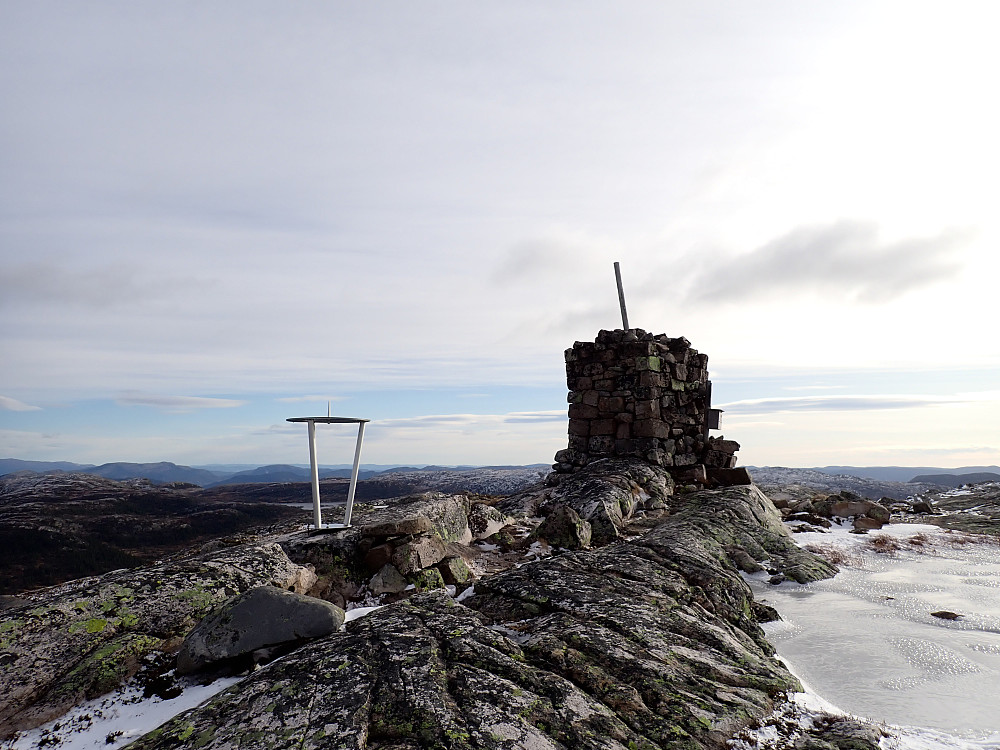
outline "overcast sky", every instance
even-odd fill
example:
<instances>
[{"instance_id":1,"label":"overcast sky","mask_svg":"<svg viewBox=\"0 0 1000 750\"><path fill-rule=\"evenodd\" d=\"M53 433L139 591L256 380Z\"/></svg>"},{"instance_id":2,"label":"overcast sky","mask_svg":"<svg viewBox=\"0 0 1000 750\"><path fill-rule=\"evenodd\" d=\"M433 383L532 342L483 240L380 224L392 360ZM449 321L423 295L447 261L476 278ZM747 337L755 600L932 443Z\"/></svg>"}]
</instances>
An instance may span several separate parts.
<instances>
[{"instance_id":1,"label":"overcast sky","mask_svg":"<svg viewBox=\"0 0 1000 750\"><path fill-rule=\"evenodd\" d=\"M0 2L0 457L88 462L166 460L189 464L306 462L305 429L284 417L332 413L370 418L365 463L546 463L567 440L563 349L620 324L612 263L621 261L631 325L688 339L709 357L716 405L725 408L722 434L741 443L743 464L957 465L1000 463L1000 337L996 333L1000 176L999 7L993 2L537 2ZM349 463L354 436L333 426L320 434L320 462Z\"/></svg>"}]
</instances>

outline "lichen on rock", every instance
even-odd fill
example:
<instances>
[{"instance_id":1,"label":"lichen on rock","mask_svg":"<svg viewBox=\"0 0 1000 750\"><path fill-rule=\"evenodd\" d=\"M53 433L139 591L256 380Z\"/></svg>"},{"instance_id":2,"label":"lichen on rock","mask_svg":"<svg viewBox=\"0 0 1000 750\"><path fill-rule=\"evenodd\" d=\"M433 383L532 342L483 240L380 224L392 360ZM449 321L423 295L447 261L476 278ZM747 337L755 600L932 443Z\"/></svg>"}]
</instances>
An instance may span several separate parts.
<instances>
[{"instance_id":1,"label":"lichen on rock","mask_svg":"<svg viewBox=\"0 0 1000 750\"><path fill-rule=\"evenodd\" d=\"M473 596L458 604L442 591L431 591L385 607L261 669L201 707L178 717L131 746L138 750L188 747L193 737L205 748L443 748L647 748L717 748L753 718L763 716L784 693L800 685L776 658L757 622L760 611L731 557L735 548L803 580L830 574L831 568L795 546L768 500L754 486L688 494L658 526L638 538L529 563L478 581Z\"/></svg>"},{"instance_id":2,"label":"lichen on rock","mask_svg":"<svg viewBox=\"0 0 1000 750\"><path fill-rule=\"evenodd\" d=\"M71 582L26 595L27 603L0 612L0 633L16 631L16 638L4 638L3 655L4 667L0 672L0 740L56 717L80 701L111 691L134 673L142 657L153 650L173 647L211 608L254 586L271 585L294 589L309 583L311 571L293 563L276 543L242 545L135 570L115 572Z\"/></svg>"}]
</instances>

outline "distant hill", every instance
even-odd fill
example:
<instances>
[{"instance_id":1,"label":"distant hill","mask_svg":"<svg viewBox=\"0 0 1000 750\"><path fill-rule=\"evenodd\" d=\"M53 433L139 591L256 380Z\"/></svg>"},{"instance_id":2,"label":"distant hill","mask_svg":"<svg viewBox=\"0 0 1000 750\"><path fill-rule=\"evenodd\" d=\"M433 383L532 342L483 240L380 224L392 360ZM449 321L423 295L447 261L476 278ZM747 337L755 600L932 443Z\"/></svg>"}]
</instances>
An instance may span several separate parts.
<instances>
[{"instance_id":1,"label":"distant hill","mask_svg":"<svg viewBox=\"0 0 1000 750\"><path fill-rule=\"evenodd\" d=\"M1000 473L1000 466L971 466L955 468L933 467L872 466L868 467L840 466L826 466L824 467L812 467L813 470L834 475L846 475L882 481L905 482L917 481L915 478L921 475L940 474L954 474L958 475L982 472L993 472Z\"/></svg>"},{"instance_id":2,"label":"distant hill","mask_svg":"<svg viewBox=\"0 0 1000 750\"><path fill-rule=\"evenodd\" d=\"M202 486L218 481L220 476L212 472L187 466L177 465L169 462L145 463L115 462L87 469L86 473L109 479L118 480L137 478L145 478L156 484L165 484L175 482L184 482Z\"/></svg>"},{"instance_id":3,"label":"distant hill","mask_svg":"<svg viewBox=\"0 0 1000 750\"><path fill-rule=\"evenodd\" d=\"M311 474L309 469L291 465L279 465L262 466L252 470L239 472L229 477L204 485L212 487L235 484L269 483L278 482L307 482L311 480ZM319 478L349 478L351 474L351 469L319 469ZM359 470L359 478L364 479L377 474L373 471Z\"/></svg>"},{"instance_id":4,"label":"distant hill","mask_svg":"<svg viewBox=\"0 0 1000 750\"><path fill-rule=\"evenodd\" d=\"M0 459L0 476L12 474L23 471L29 471L41 474L66 473L84 473L103 478L121 481L131 479L148 479L155 484L166 484L174 482L183 482L204 486L218 481L226 475L168 462L144 463L120 462L107 463L97 466L90 464L79 464L68 462L27 461L18 459Z\"/></svg>"},{"instance_id":5,"label":"distant hill","mask_svg":"<svg viewBox=\"0 0 1000 750\"><path fill-rule=\"evenodd\" d=\"M941 485L933 484L917 484L897 481L877 479L849 474L834 474L815 469L780 467L747 467L756 484L767 493L773 490L786 490L792 486L797 486L806 491L832 494L846 490L862 496L877 499L884 497L903 500L920 493L939 491L945 488Z\"/></svg>"},{"instance_id":6,"label":"distant hill","mask_svg":"<svg viewBox=\"0 0 1000 750\"><path fill-rule=\"evenodd\" d=\"M93 467L93 464L80 464L63 461L35 461L10 458L0 459L0 475L10 474L21 471L32 471L40 473L47 473L53 471L78 472L84 472Z\"/></svg>"},{"instance_id":7,"label":"distant hill","mask_svg":"<svg viewBox=\"0 0 1000 750\"><path fill-rule=\"evenodd\" d=\"M966 484L970 484L982 482L993 482L1000 481L1000 474L991 472L973 472L975 473L960 474L950 473L938 474L920 475L913 478L909 481L916 483L929 483L942 485L956 488Z\"/></svg>"}]
</instances>

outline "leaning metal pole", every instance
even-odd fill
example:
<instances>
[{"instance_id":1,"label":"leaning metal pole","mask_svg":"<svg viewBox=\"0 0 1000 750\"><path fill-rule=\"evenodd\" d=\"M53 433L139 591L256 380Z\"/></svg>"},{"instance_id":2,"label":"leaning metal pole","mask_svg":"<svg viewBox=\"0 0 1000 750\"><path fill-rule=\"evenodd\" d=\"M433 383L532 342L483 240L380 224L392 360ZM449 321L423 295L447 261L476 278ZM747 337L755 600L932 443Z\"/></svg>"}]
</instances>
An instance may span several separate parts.
<instances>
[{"instance_id":1,"label":"leaning metal pole","mask_svg":"<svg viewBox=\"0 0 1000 750\"><path fill-rule=\"evenodd\" d=\"M620 306L624 330L629 330L626 307L620 270L619 262L614 262L614 267L617 285Z\"/></svg>"},{"instance_id":2,"label":"leaning metal pole","mask_svg":"<svg viewBox=\"0 0 1000 750\"><path fill-rule=\"evenodd\" d=\"M359 428L355 454L351 478L348 491L347 502L344 521L344 526L350 526L354 499L357 481L365 427L365 422L359 422Z\"/></svg>"},{"instance_id":3,"label":"leaning metal pole","mask_svg":"<svg viewBox=\"0 0 1000 750\"><path fill-rule=\"evenodd\" d=\"M315 422L311 420L307 422L308 430L311 477L314 525L316 529L322 528L321 508L316 447L316 433Z\"/></svg>"}]
</instances>

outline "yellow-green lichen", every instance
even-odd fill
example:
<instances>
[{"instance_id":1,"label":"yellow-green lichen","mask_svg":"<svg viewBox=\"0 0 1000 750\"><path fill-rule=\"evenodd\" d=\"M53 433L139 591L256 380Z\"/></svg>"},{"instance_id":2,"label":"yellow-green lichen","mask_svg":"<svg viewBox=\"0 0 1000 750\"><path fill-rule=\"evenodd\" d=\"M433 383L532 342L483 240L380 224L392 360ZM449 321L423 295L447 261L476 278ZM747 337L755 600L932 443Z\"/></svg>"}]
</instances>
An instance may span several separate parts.
<instances>
[{"instance_id":1,"label":"yellow-green lichen","mask_svg":"<svg viewBox=\"0 0 1000 750\"><path fill-rule=\"evenodd\" d=\"M104 631L108 624L108 620L101 618L90 618L92 619L80 620L73 623L69 629L69 634L75 634L83 632L90 634L96 634Z\"/></svg>"}]
</instances>

